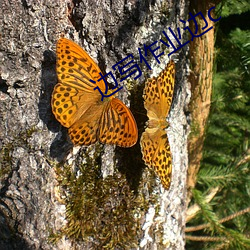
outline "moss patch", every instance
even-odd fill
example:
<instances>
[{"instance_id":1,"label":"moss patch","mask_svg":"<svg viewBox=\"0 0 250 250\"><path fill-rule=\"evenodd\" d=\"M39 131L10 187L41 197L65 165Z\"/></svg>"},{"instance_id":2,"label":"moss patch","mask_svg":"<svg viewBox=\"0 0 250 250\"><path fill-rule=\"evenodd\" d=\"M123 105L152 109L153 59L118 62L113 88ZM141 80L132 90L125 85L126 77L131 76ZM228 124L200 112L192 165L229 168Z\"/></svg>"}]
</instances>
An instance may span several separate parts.
<instances>
[{"instance_id":1,"label":"moss patch","mask_svg":"<svg viewBox=\"0 0 250 250\"><path fill-rule=\"evenodd\" d=\"M17 135L15 135L12 141L5 144L4 144L0 150L0 180L3 184L6 179L8 179L11 174L13 170L12 157L12 152L13 152L15 148L20 147L28 148L29 150L31 149L28 140L32 135L33 133L37 131L34 127L32 127L27 130Z\"/></svg>"},{"instance_id":2,"label":"moss patch","mask_svg":"<svg viewBox=\"0 0 250 250\"><path fill-rule=\"evenodd\" d=\"M66 213L67 225L58 232L51 235L51 241L58 241L63 235L76 241L83 241L101 249L115 249L113 248L125 249L138 246L138 242L141 233L140 228L140 219L148 208L150 200L145 198L145 196L139 192L135 196L135 192L130 188L124 175L117 171L113 175L103 179L98 165L89 164L87 160L87 164L79 164L77 172L72 170L71 166L65 165L56 167L57 179L62 190L62 196L66 206Z\"/></svg>"}]
</instances>

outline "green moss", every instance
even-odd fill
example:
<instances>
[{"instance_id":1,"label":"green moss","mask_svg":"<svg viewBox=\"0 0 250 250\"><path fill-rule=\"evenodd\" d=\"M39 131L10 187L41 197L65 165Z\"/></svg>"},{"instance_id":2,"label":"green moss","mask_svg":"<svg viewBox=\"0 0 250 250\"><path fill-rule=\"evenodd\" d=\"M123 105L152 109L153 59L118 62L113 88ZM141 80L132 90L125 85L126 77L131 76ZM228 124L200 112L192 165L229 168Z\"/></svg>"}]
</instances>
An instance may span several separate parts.
<instances>
[{"instance_id":1,"label":"green moss","mask_svg":"<svg viewBox=\"0 0 250 250\"><path fill-rule=\"evenodd\" d=\"M163 1L161 7L160 11L162 12L160 13L164 15L160 15L166 18L170 17L169 16L169 14L170 10L169 5L167 1Z\"/></svg>"},{"instance_id":2,"label":"green moss","mask_svg":"<svg viewBox=\"0 0 250 250\"><path fill-rule=\"evenodd\" d=\"M88 159L86 164L79 164L77 174L73 172L70 166L66 165L56 167L59 185L62 189L62 196L67 197L63 200L66 205L66 213L67 225L58 232L51 234L50 241L58 241L63 235L76 241L92 242L93 246L103 249L112 249L116 248L123 249L137 247L140 236L140 219L148 208L151 200L147 199L139 192L135 193L128 184L125 175L117 171L113 176L109 176L104 179L101 176L100 168L97 163L93 165L93 160ZM146 184L142 183L139 188Z\"/></svg>"},{"instance_id":3,"label":"green moss","mask_svg":"<svg viewBox=\"0 0 250 250\"><path fill-rule=\"evenodd\" d=\"M9 175L9 174L11 171L11 156L12 148L11 144L9 144L5 146L0 150L0 178L2 182L2 178L4 178L4 176Z\"/></svg>"},{"instance_id":4,"label":"green moss","mask_svg":"<svg viewBox=\"0 0 250 250\"><path fill-rule=\"evenodd\" d=\"M125 82L126 86L126 87L130 93L134 88L136 88L138 85L138 80L133 80L129 79Z\"/></svg>"},{"instance_id":5,"label":"green moss","mask_svg":"<svg viewBox=\"0 0 250 250\"><path fill-rule=\"evenodd\" d=\"M12 168L12 157L11 157L13 150L17 147L24 147L30 149L27 139L31 137L34 132L36 132L36 129L33 127L17 135L15 135L13 141L5 144L3 146L0 150L0 181L3 181L4 178L9 178L7 177L11 174Z\"/></svg>"},{"instance_id":6,"label":"green moss","mask_svg":"<svg viewBox=\"0 0 250 250\"><path fill-rule=\"evenodd\" d=\"M32 126L32 127L28 129L23 133L22 134L23 139L27 139L26 140L31 137L33 133L38 131L38 129L34 126Z\"/></svg>"},{"instance_id":7,"label":"green moss","mask_svg":"<svg viewBox=\"0 0 250 250\"><path fill-rule=\"evenodd\" d=\"M192 138L194 136L198 136L200 133L200 127L198 123L194 121L192 121L191 127L191 131L189 135L189 138Z\"/></svg>"}]
</instances>

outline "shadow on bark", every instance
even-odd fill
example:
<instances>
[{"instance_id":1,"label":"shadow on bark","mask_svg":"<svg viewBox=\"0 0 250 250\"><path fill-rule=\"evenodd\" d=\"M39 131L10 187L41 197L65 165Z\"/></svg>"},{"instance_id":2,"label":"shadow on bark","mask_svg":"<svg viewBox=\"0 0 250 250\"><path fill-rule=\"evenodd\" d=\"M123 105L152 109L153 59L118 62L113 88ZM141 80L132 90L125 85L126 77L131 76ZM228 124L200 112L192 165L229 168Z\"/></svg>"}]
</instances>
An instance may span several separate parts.
<instances>
[{"instance_id":1,"label":"shadow on bark","mask_svg":"<svg viewBox=\"0 0 250 250\"><path fill-rule=\"evenodd\" d=\"M145 168L144 161L143 163L140 145L140 141L141 135L145 129L145 124L147 120L146 111L144 108L142 97L144 87L144 83L143 85L139 85L134 88L131 92L130 108L134 116L137 123L138 129L138 141L136 145L130 148L124 149L117 147L116 152L117 156L119 159L119 170L121 173L126 175L126 178L129 184L131 189L137 192L138 190L139 184L142 178L142 174Z\"/></svg>"},{"instance_id":2,"label":"shadow on bark","mask_svg":"<svg viewBox=\"0 0 250 250\"><path fill-rule=\"evenodd\" d=\"M56 57L55 53L49 50L43 52L44 59L42 63L41 85L41 89L39 102L38 106L39 112L39 116L43 122L51 132L55 133L59 132L52 143L50 149L50 155L52 158L56 158L59 162L63 160L67 155L73 146L68 136L67 129L61 126L54 116L52 112L51 105L51 97L53 89L57 82L56 67Z\"/></svg>"},{"instance_id":3,"label":"shadow on bark","mask_svg":"<svg viewBox=\"0 0 250 250\"><path fill-rule=\"evenodd\" d=\"M16 233L17 231L16 229L18 225L15 224L17 223L13 221L13 225L10 225L9 222L11 221L9 216L7 219L6 217L1 210L0 213L0 249L5 250L19 250L21 249L30 250L32 249L22 236Z\"/></svg>"}]
</instances>

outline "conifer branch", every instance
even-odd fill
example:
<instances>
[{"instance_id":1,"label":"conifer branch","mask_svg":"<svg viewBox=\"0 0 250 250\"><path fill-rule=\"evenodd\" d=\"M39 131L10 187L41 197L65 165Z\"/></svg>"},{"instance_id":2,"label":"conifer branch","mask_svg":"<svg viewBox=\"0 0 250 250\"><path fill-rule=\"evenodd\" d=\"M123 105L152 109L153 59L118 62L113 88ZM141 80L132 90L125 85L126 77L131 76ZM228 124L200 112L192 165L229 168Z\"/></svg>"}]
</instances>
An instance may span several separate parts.
<instances>
[{"instance_id":1,"label":"conifer branch","mask_svg":"<svg viewBox=\"0 0 250 250\"><path fill-rule=\"evenodd\" d=\"M191 219L195 217L197 213L201 210L201 207L197 204L196 204L192 205L192 206L188 208L186 215L186 223L190 221ZM217 193L219 189L219 187L218 187L211 189L211 191L209 193L205 198L205 202L208 203L212 200Z\"/></svg>"},{"instance_id":2,"label":"conifer branch","mask_svg":"<svg viewBox=\"0 0 250 250\"><path fill-rule=\"evenodd\" d=\"M244 159L242 159L238 162L236 166L237 168L242 165L248 162L250 162L250 149L248 149L245 156L242 158Z\"/></svg>"},{"instance_id":3,"label":"conifer branch","mask_svg":"<svg viewBox=\"0 0 250 250\"><path fill-rule=\"evenodd\" d=\"M231 220L237 217L246 213L250 212L250 207L247 208L242 210L232 214L232 215L222 218L224 219L219 220L219 223L223 223L227 221ZM204 224L192 227L186 227L185 232L189 232L198 231L204 229L208 227L210 227L210 223L205 223L207 224Z\"/></svg>"},{"instance_id":4,"label":"conifer branch","mask_svg":"<svg viewBox=\"0 0 250 250\"><path fill-rule=\"evenodd\" d=\"M186 235L186 239L189 240L196 241L211 242L221 241L225 241L228 239L225 237L218 237L202 236L196 236Z\"/></svg>"}]
</instances>

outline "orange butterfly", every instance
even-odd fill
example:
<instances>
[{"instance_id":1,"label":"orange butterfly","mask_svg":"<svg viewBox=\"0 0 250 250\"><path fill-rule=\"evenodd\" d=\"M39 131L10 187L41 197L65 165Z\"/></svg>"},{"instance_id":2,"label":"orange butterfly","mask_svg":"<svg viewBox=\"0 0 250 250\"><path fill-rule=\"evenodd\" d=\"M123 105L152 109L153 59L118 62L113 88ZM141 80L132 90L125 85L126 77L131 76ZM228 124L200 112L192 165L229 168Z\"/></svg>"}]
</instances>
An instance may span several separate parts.
<instances>
[{"instance_id":1,"label":"orange butterfly","mask_svg":"<svg viewBox=\"0 0 250 250\"><path fill-rule=\"evenodd\" d=\"M162 184L165 189L169 189L171 181L172 166L172 162L170 148L167 135L165 130L168 126L166 119L170 109L173 95L174 88L175 72L175 66L173 61L170 61L167 65L165 69L160 73L158 77L154 77L146 82L143 94L144 102L145 109L147 110L147 115L149 119L147 128L142 134L140 142L143 159L146 165L153 168L159 176Z\"/></svg>"},{"instance_id":2,"label":"orange butterfly","mask_svg":"<svg viewBox=\"0 0 250 250\"><path fill-rule=\"evenodd\" d=\"M113 96L113 95L101 101L102 97L98 90L93 90L97 86L104 94L106 85L104 81L97 81L100 77L99 72L102 72L97 65L83 49L75 43L65 38L59 38L56 51L57 55L57 67L58 83L55 87L52 96L52 110L57 120L65 127L69 128L68 131L70 138L75 145L91 145L97 141L108 144L114 144L123 147L131 147L137 142L138 136L137 126L134 118L130 110L118 99ZM113 93L109 89L108 94ZM96 84L90 81L95 81Z\"/></svg>"}]
</instances>

